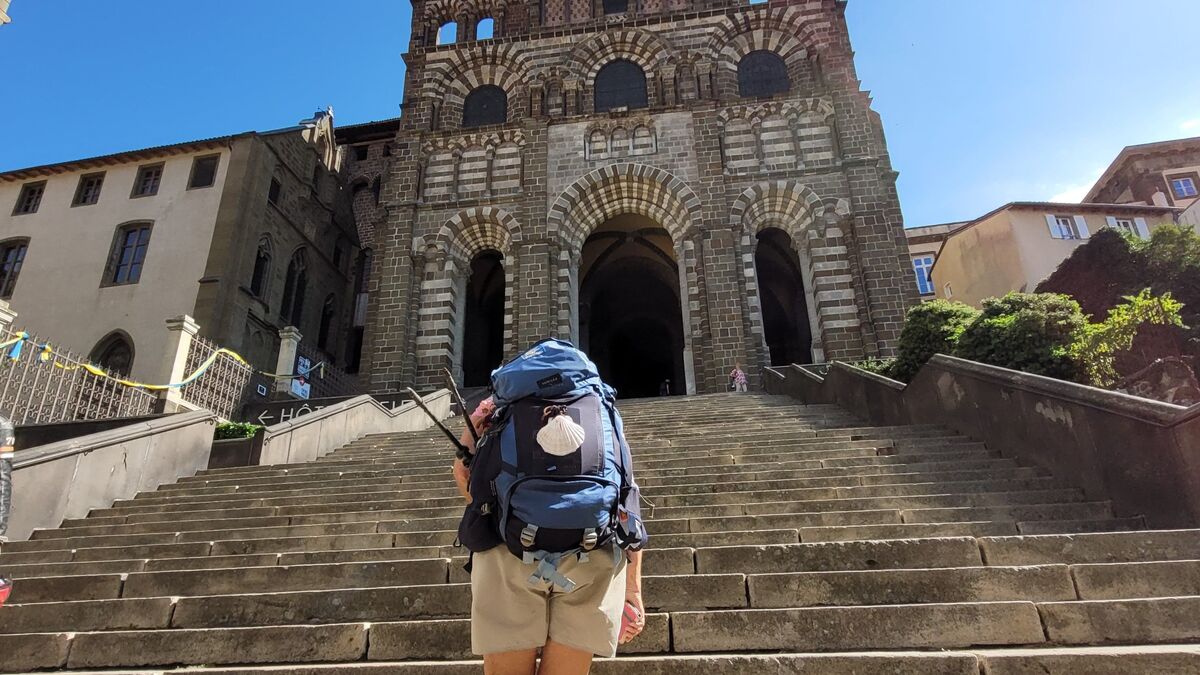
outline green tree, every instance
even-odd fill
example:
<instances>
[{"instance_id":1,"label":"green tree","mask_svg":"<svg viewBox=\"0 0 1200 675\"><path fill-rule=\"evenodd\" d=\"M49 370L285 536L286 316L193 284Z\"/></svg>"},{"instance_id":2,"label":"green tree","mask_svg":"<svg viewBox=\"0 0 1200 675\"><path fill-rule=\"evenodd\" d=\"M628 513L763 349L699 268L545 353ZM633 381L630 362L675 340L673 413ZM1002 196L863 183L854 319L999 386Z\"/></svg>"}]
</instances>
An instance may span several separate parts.
<instances>
[{"instance_id":1,"label":"green tree","mask_svg":"<svg viewBox=\"0 0 1200 675\"><path fill-rule=\"evenodd\" d=\"M955 346L966 327L979 316L980 311L964 304L940 299L914 306L907 313L899 340L896 360L887 374L895 379L907 382L913 378L917 371L936 353L952 354Z\"/></svg>"},{"instance_id":2,"label":"green tree","mask_svg":"<svg viewBox=\"0 0 1200 675\"><path fill-rule=\"evenodd\" d=\"M1140 328L1146 324L1169 325L1186 328L1181 315L1182 303L1173 299L1169 292L1155 297L1147 287L1135 296L1128 296L1123 303L1109 310L1108 315L1104 322L1087 325L1070 348L1071 358L1078 364L1080 379L1085 383L1100 387L1111 387L1120 378L1115 368L1115 359L1118 352L1130 349Z\"/></svg>"},{"instance_id":3,"label":"green tree","mask_svg":"<svg viewBox=\"0 0 1200 675\"><path fill-rule=\"evenodd\" d=\"M1033 294L1011 292L1000 298L991 298L983 301L983 310L961 334L954 351L954 356L1011 369L1063 379L1074 380L1078 371L1076 363L1071 357L1070 348L1088 324L1077 302L1067 296L1047 293Z\"/></svg>"}]
</instances>

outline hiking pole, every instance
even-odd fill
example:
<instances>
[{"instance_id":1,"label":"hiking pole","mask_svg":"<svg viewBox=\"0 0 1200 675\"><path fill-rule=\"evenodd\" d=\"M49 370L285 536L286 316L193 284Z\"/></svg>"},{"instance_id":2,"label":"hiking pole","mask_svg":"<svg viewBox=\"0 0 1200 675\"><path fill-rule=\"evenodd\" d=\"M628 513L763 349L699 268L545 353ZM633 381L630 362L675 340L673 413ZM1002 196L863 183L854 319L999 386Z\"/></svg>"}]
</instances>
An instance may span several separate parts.
<instances>
[{"instance_id":1,"label":"hiking pole","mask_svg":"<svg viewBox=\"0 0 1200 675\"><path fill-rule=\"evenodd\" d=\"M480 440L479 435L470 418L470 413L467 409L466 403L458 388L453 376L448 369L442 368L446 378L447 385L459 406L463 416L466 421L466 425L476 448L478 448Z\"/></svg>"},{"instance_id":2,"label":"hiking pole","mask_svg":"<svg viewBox=\"0 0 1200 675\"><path fill-rule=\"evenodd\" d=\"M418 407L423 410L426 414L433 422L446 436L456 448L456 457L466 465L470 465L471 452L458 438L425 404L422 397L414 390L407 386L406 390Z\"/></svg>"}]
</instances>

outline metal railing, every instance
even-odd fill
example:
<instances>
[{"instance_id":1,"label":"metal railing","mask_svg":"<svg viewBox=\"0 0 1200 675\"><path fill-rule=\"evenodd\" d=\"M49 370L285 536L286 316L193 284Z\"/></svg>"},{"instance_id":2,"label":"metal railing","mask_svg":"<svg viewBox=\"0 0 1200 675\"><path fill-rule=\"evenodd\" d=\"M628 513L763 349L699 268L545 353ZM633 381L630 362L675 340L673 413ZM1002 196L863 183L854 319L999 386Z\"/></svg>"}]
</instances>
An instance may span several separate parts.
<instances>
[{"instance_id":1,"label":"metal railing","mask_svg":"<svg viewBox=\"0 0 1200 675\"><path fill-rule=\"evenodd\" d=\"M298 347L298 354L307 359L312 367L325 361L324 373L314 370L305 379L311 386L310 398L319 398L357 395L366 392L356 375L350 374L339 368L328 363L328 357L319 351L311 348L301 343Z\"/></svg>"},{"instance_id":2,"label":"metal railing","mask_svg":"<svg viewBox=\"0 0 1200 675\"><path fill-rule=\"evenodd\" d=\"M54 347L51 360L42 361L37 354L47 341L31 334L22 348L21 358L14 360L0 354L0 413L8 417L17 425L23 425L139 416L153 413L158 397L149 392L119 384L112 380L94 375L81 368L88 360L69 351ZM0 334L6 342L16 336L16 332L5 329Z\"/></svg>"},{"instance_id":3,"label":"metal railing","mask_svg":"<svg viewBox=\"0 0 1200 675\"><path fill-rule=\"evenodd\" d=\"M253 369L222 353L202 376L181 388L181 395L184 401L195 406L210 410L223 419L232 420L239 411L248 386L252 386ZM185 373L191 374L219 349L214 343L195 335L188 354Z\"/></svg>"}]
</instances>

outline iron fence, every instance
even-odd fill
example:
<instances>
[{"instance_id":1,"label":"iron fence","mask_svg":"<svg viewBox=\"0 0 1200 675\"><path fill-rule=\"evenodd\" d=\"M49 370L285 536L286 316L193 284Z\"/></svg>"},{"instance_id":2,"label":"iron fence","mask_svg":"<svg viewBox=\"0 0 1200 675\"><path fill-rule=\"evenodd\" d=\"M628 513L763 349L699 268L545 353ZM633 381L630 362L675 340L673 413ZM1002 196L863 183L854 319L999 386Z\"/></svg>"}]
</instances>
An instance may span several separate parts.
<instances>
[{"instance_id":1,"label":"iron fence","mask_svg":"<svg viewBox=\"0 0 1200 675\"><path fill-rule=\"evenodd\" d=\"M301 343L298 347L298 355L308 360L310 366L314 368L304 380L311 385L310 398L319 398L345 396L353 396L366 392L356 376L328 363L328 358L321 353ZM314 366L325 362L323 373Z\"/></svg>"},{"instance_id":2,"label":"iron fence","mask_svg":"<svg viewBox=\"0 0 1200 675\"><path fill-rule=\"evenodd\" d=\"M17 425L24 425L139 416L153 413L158 399L154 394L91 374L82 367L88 360L69 351L54 347L51 359L42 361L38 353L47 341L31 334L17 359L0 358L0 414L7 416ZM2 331L4 342L16 338L16 332L6 329Z\"/></svg>"},{"instance_id":3,"label":"iron fence","mask_svg":"<svg viewBox=\"0 0 1200 675\"><path fill-rule=\"evenodd\" d=\"M221 354L201 377L181 388L181 396L188 403L211 411L226 420L233 420L240 410L244 396L253 379L254 370L225 354ZM218 348L214 343L195 335L188 354L185 373L190 374L202 365Z\"/></svg>"}]
</instances>

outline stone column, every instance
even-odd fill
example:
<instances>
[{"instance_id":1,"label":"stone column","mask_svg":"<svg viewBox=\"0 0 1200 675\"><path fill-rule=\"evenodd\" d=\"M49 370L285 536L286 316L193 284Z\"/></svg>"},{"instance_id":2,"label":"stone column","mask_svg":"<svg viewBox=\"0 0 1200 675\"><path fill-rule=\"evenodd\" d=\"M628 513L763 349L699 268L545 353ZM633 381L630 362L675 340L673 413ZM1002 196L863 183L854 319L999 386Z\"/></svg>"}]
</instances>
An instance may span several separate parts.
<instances>
[{"instance_id":1,"label":"stone column","mask_svg":"<svg viewBox=\"0 0 1200 675\"><path fill-rule=\"evenodd\" d=\"M151 382L164 384L181 381L187 374L186 370L188 357L192 347L193 339L198 333L200 327L193 318L187 315L180 315L166 320L168 338L163 354L162 366L152 375ZM159 412L174 412L184 407L181 388L170 388L160 392L158 406Z\"/></svg>"},{"instance_id":2,"label":"stone column","mask_svg":"<svg viewBox=\"0 0 1200 675\"><path fill-rule=\"evenodd\" d=\"M302 339L302 335L296 327L286 326L279 331L280 343L276 368L276 374L294 374L299 344ZM275 393L290 397L291 380L287 378L278 378L275 383Z\"/></svg>"},{"instance_id":3,"label":"stone column","mask_svg":"<svg viewBox=\"0 0 1200 675\"><path fill-rule=\"evenodd\" d=\"M0 300L0 331L11 331L18 313L11 308L10 304L6 301Z\"/></svg>"}]
</instances>

